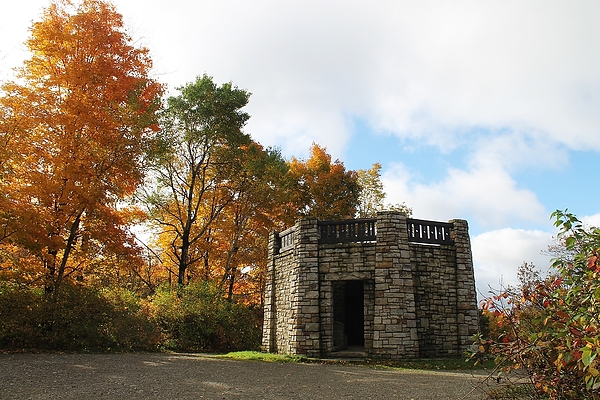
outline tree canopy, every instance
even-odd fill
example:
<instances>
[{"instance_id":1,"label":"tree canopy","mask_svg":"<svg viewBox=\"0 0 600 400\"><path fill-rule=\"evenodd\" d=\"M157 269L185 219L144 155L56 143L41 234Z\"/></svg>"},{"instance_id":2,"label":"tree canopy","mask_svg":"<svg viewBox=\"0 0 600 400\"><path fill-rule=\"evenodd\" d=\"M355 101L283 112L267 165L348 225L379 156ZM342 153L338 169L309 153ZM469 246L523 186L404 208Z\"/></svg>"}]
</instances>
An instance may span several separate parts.
<instances>
[{"instance_id":1,"label":"tree canopy","mask_svg":"<svg viewBox=\"0 0 600 400\"><path fill-rule=\"evenodd\" d=\"M168 257L177 265L177 280L180 285L185 284L188 267L206 256L200 245L208 239L213 222L219 217L225 207L235 199L235 179L241 172L244 148L252 143L250 137L242 129L250 115L240 110L248 103L249 93L228 83L219 87L206 75L179 89L180 94L169 98L161 119L163 128L153 154L152 171L156 176L154 193L146 199L153 219L161 228L162 240L169 245Z\"/></svg>"},{"instance_id":2,"label":"tree canopy","mask_svg":"<svg viewBox=\"0 0 600 400\"><path fill-rule=\"evenodd\" d=\"M325 148L313 143L310 150L311 156L306 160L301 160L293 157L290 162L290 173L295 184L290 195L290 208L296 215L316 217L323 220L353 218L356 213L360 190L357 173L351 170L347 170L342 162L338 160L332 161Z\"/></svg>"},{"instance_id":3,"label":"tree canopy","mask_svg":"<svg viewBox=\"0 0 600 400\"><path fill-rule=\"evenodd\" d=\"M148 76L152 65L147 49L135 47L123 27L122 18L110 4L96 0L85 0L78 6L62 1L53 2L43 13L42 20L33 24L30 37L26 44L32 55L18 71L18 81L3 84L0 99L3 120L0 126L0 142L6 145L2 155L2 173L1 177L4 242L20 246L40 269L30 272L30 279L37 279L40 273L45 274L47 290L57 290L66 274L81 275L87 257L94 258L104 253L111 254L132 255L133 243L125 228L128 221L127 211L119 204L133 193L143 178L142 158L157 129L156 113L160 107L161 85Z\"/></svg>"}]
</instances>

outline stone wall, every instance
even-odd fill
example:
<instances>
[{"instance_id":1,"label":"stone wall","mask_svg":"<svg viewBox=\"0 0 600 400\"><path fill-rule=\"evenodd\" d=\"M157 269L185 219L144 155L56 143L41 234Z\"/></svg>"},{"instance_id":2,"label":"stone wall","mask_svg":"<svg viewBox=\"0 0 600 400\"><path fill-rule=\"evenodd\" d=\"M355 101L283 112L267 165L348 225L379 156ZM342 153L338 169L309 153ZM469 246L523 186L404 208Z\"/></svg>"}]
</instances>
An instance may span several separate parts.
<instances>
[{"instance_id":1,"label":"stone wall","mask_svg":"<svg viewBox=\"0 0 600 400\"><path fill-rule=\"evenodd\" d=\"M458 338L458 318L456 282L457 277L455 261L455 250L449 246L433 246L414 244L410 244L412 266L415 272L415 299L417 312L419 344L421 356L431 356L456 355L460 349Z\"/></svg>"},{"instance_id":2,"label":"stone wall","mask_svg":"<svg viewBox=\"0 0 600 400\"><path fill-rule=\"evenodd\" d=\"M292 339L292 329L280 329L293 323L296 318L296 311L292 307L292 300L297 290L296 268L293 248L276 255L277 263L274 258L274 252L279 253L277 234L271 233L269 240L269 262L267 270L267 278L265 288L265 298L263 336L263 345L269 352L287 354L295 354Z\"/></svg>"},{"instance_id":3,"label":"stone wall","mask_svg":"<svg viewBox=\"0 0 600 400\"><path fill-rule=\"evenodd\" d=\"M383 212L378 214L376 224L376 240L369 242L319 244L319 222L315 219L301 219L286 235L293 234L293 243L280 250L280 234L274 233L270 237L269 260L265 298L265 319L263 331L263 346L266 351L288 354L302 354L315 357L333 355L342 343L340 317L344 312L340 305L343 301L345 282L355 282L351 287L361 288L364 319L364 353L370 357L397 358L457 355L468 347L472 336L478 329L477 309L470 244L466 220L453 220L450 235L453 243L444 245L418 244L410 242L406 217L396 212Z\"/></svg>"},{"instance_id":4,"label":"stone wall","mask_svg":"<svg viewBox=\"0 0 600 400\"><path fill-rule=\"evenodd\" d=\"M321 287L320 294L321 332L321 349L323 354L328 354L334 351L334 318L333 283L338 282L359 280L366 282L365 293L373 293L373 287L376 250L376 243L341 243L339 244L328 244L319 246L319 275ZM373 295L365 298L365 326L370 327L365 332L372 332L374 300ZM372 335L365 338L365 348L372 340Z\"/></svg>"}]
</instances>

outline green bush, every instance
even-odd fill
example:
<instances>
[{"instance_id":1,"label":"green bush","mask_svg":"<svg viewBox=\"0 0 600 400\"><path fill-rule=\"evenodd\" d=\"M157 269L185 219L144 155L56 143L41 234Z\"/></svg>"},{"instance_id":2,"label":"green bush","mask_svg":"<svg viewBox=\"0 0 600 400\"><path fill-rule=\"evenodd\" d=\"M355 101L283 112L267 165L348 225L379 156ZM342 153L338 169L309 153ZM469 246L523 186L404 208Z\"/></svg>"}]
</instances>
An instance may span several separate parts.
<instances>
[{"instance_id":1,"label":"green bush","mask_svg":"<svg viewBox=\"0 0 600 400\"><path fill-rule=\"evenodd\" d=\"M5 284L0 286L0 349L13 351L32 350L86 351L93 352L166 349L185 352L251 350L257 349L261 342L260 314L253 308L227 300L216 286L205 282L186 286L177 291L164 287L159 289L153 298L142 301L136 293L118 288L93 289L84 286L64 285L57 299L44 294L42 289L21 288Z\"/></svg>"},{"instance_id":2,"label":"green bush","mask_svg":"<svg viewBox=\"0 0 600 400\"><path fill-rule=\"evenodd\" d=\"M0 348L13 350L18 349L35 349L45 342L44 334L41 325L44 315L46 311L43 302L43 294L41 290L20 289L11 285L3 284L0 288Z\"/></svg>"},{"instance_id":3,"label":"green bush","mask_svg":"<svg viewBox=\"0 0 600 400\"><path fill-rule=\"evenodd\" d=\"M259 314L250 307L224 299L223 292L214 285L208 282L198 282L181 288L177 291L167 287L160 288L153 297L151 305L153 318L162 333L161 343L168 349L178 351L219 351L252 350L257 349L260 344L261 332Z\"/></svg>"},{"instance_id":4,"label":"green bush","mask_svg":"<svg viewBox=\"0 0 600 400\"><path fill-rule=\"evenodd\" d=\"M146 350L156 349L158 336L153 326L143 312L138 299L126 291L117 289L100 291L79 286L65 285L57 299L44 295L43 290L18 288L5 285L0 288L0 348L11 350L31 349L44 350L85 351Z\"/></svg>"}]
</instances>

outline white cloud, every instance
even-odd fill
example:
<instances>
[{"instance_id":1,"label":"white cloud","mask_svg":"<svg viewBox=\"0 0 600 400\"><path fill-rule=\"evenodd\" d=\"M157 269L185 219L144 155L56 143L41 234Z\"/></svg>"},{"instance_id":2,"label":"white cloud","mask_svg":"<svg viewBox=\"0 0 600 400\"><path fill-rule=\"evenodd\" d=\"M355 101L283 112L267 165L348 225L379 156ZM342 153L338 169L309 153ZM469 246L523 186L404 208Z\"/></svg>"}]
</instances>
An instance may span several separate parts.
<instances>
[{"instance_id":1,"label":"white cloud","mask_svg":"<svg viewBox=\"0 0 600 400\"><path fill-rule=\"evenodd\" d=\"M404 13L397 25L404 27L392 31L397 35L388 49L390 70L381 75L389 78L386 95L378 96L373 104L373 113L380 116L381 127L401 134L428 135L424 139L446 143L447 131L466 127L505 128L545 132L552 140L576 147L591 145L599 149L600 140L597 129L599 117L595 110L600 104L600 88L597 70L600 58L592 49L600 43L600 30L591 15L598 12L598 4L578 2L568 3L503 2L499 3L461 2L443 7L431 7L430 2L417 6ZM404 45L401 52L393 51L399 42ZM444 131L427 130L438 126L444 127ZM392 69L399 67L398 74L394 76Z\"/></svg>"},{"instance_id":2,"label":"white cloud","mask_svg":"<svg viewBox=\"0 0 600 400\"><path fill-rule=\"evenodd\" d=\"M472 166L493 165L498 166L509 172L513 172L525 169L558 169L565 166L569 163L568 151L549 141L539 133L526 134L522 132L508 131L510 132L490 133L477 139L476 151L471 162Z\"/></svg>"},{"instance_id":3,"label":"white cloud","mask_svg":"<svg viewBox=\"0 0 600 400\"><path fill-rule=\"evenodd\" d=\"M411 174L403 164L397 164L391 169L384 171L382 178L389 202L395 203L405 201L413 210L414 217L427 219L448 220L454 218L462 218L475 221L483 227L490 228L505 226L511 221L517 220L533 222L545 221L547 213L533 192L517 187L516 183L504 169L491 163L483 165L475 165L467 170L452 168L448 170L447 175L443 181L427 184L413 181Z\"/></svg>"},{"instance_id":4,"label":"white cloud","mask_svg":"<svg viewBox=\"0 0 600 400\"><path fill-rule=\"evenodd\" d=\"M352 130L348 117L360 117L377 129L448 148L458 145L461 134L474 128L490 130L510 129L531 136L579 148L590 146L600 150L600 115L596 111L600 106L600 54L593 50L600 46L600 30L594 18L600 13L600 4L588 2L496 2L459 1L446 6L437 2L377 1L259 1L248 3L229 1L204 1L198 7L186 1L172 1L166 9L160 1L151 1L140 9L138 3L129 1L117 1L118 8L130 19L139 23L166 79L178 86L206 71L220 81L232 81L254 93L249 109L253 116L247 129L259 140L268 145L277 144L293 152L314 140L326 146L336 158L341 156Z\"/></svg>"},{"instance_id":5,"label":"white cloud","mask_svg":"<svg viewBox=\"0 0 600 400\"><path fill-rule=\"evenodd\" d=\"M218 82L231 81L254 93L249 109L252 116L247 130L265 145L281 145L288 154L305 148L314 140L326 146L334 156L341 158L352 129L349 119L359 117L377 129L435 144L447 149L460 144L460 135L475 128L490 130L509 129L551 143L563 143L570 147L600 149L600 75L600 27L595 19L600 13L600 3L585 1L547 1L542 3L530 1L483 2L466 0L444 4L432 1L289 1L260 0L249 2L227 0L195 2L176 0L167 3L157 0L113 0L135 36L151 49L161 79L174 87L190 81L204 72L214 76ZM3 10L11 19L3 22L2 32L14 32L13 19L22 33L47 1L13 3Z\"/></svg>"},{"instance_id":6,"label":"white cloud","mask_svg":"<svg viewBox=\"0 0 600 400\"><path fill-rule=\"evenodd\" d=\"M585 226L600 228L600 213L598 214L591 215L589 216L585 216L581 217L581 221L583 222Z\"/></svg>"},{"instance_id":7,"label":"white cloud","mask_svg":"<svg viewBox=\"0 0 600 400\"><path fill-rule=\"evenodd\" d=\"M548 269L551 257L543 253L552 242L553 237L551 233L537 230L529 230L505 228L499 230L489 231L473 237L471 240L477 290L480 297L489 296L490 289L500 289L501 285L517 285L517 268L525 262L534 264L544 274Z\"/></svg>"}]
</instances>

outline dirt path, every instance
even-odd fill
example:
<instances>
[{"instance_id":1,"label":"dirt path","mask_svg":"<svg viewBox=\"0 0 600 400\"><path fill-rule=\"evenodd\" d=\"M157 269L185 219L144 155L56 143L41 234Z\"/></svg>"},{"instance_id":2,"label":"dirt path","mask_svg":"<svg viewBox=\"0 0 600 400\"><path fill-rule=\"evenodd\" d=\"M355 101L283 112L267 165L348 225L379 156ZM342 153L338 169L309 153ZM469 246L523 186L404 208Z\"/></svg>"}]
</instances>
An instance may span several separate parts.
<instances>
[{"instance_id":1,"label":"dirt path","mask_svg":"<svg viewBox=\"0 0 600 400\"><path fill-rule=\"evenodd\" d=\"M395 371L337 364L287 364L222 360L199 355L165 354L108 354L104 355L74 354L0 354L0 399L255 399L412 399L416 400L447 399L462 399L483 378L468 373L409 371ZM464 399L473 400L485 398L479 390Z\"/></svg>"}]
</instances>

